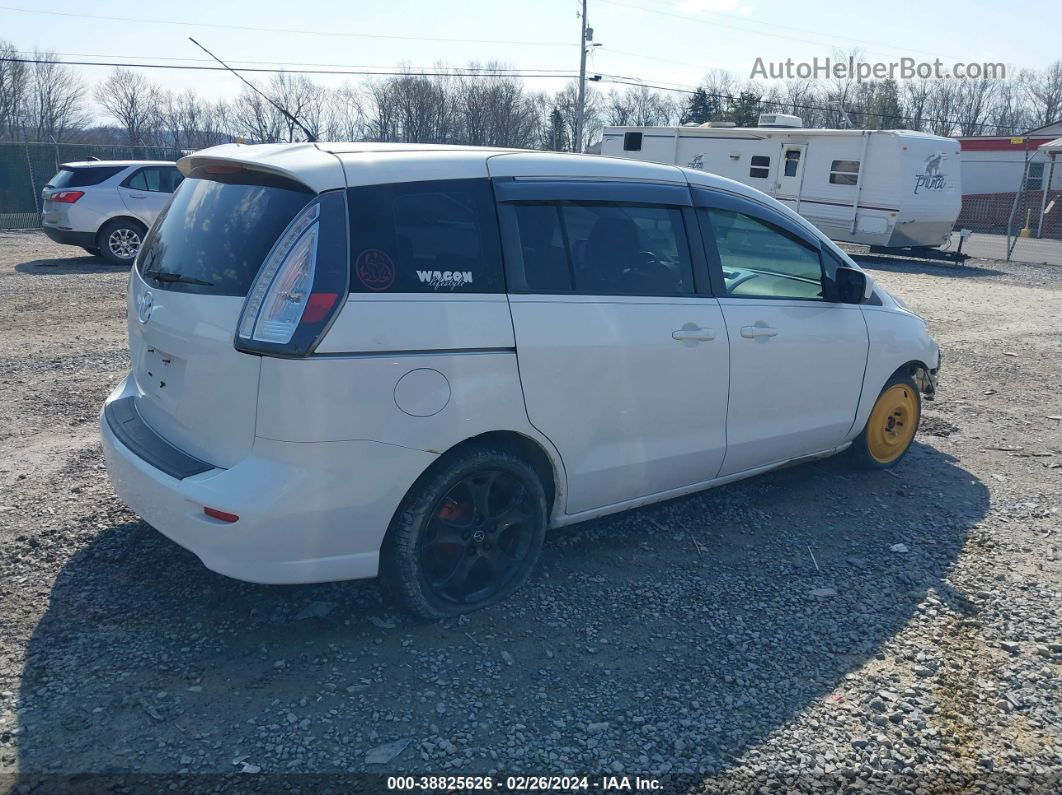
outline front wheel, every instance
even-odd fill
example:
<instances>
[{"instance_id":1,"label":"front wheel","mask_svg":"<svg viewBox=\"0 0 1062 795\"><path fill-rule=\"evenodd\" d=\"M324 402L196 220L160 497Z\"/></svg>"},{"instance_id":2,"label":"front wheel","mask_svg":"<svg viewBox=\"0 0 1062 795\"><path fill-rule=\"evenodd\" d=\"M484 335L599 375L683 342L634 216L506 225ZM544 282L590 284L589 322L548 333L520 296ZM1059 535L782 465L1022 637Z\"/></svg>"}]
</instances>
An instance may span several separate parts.
<instances>
[{"instance_id":1,"label":"front wheel","mask_svg":"<svg viewBox=\"0 0 1062 795\"><path fill-rule=\"evenodd\" d=\"M527 580L541 552L547 521L547 502L541 481L528 463L508 451L474 447L461 452L417 483L407 496L392 521L383 545L380 572L382 584L405 608L424 618L435 619L470 612L496 603L508 597Z\"/></svg>"},{"instance_id":2,"label":"front wheel","mask_svg":"<svg viewBox=\"0 0 1062 795\"><path fill-rule=\"evenodd\" d=\"M891 378L879 395L863 430L854 441L850 449L850 455L855 465L868 469L886 469L895 466L907 452L913 440L920 421L921 400L918 388L910 375L897 375Z\"/></svg>"},{"instance_id":3,"label":"front wheel","mask_svg":"<svg viewBox=\"0 0 1062 795\"><path fill-rule=\"evenodd\" d=\"M146 229L136 221L126 220L118 220L107 223L99 232L100 251L106 260L116 265L131 265L135 259L139 251L146 233Z\"/></svg>"}]
</instances>

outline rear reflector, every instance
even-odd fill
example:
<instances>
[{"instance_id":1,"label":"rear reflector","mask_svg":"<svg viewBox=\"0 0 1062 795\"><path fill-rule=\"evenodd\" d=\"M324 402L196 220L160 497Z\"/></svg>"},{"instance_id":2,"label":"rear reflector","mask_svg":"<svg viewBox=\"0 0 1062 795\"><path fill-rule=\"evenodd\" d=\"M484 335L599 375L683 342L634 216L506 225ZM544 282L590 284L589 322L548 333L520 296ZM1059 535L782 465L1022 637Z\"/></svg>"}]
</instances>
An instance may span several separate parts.
<instances>
[{"instance_id":1,"label":"rear reflector","mask_svg":"<svg viewBox=\"0 0 1062 795\"><path fill-rule=\"evenodd\" d=\"M315 292L310 295L301 319L301 323L319 323L327 316L338 298L338 293L333 293Z\"/></svg>"},{"instance_id":2,"label":"rear reflector","mask_svg":"<svg viewBox=\"0 0 1062 795\"><path fill-rule=\"evenodd\" d=\"M204 507L204 512L207 516L224 522L231 523L238 521L239 517L238 515L222 511L209 507Z\"/></svg>"},{"instance_id":3,"label":"rear reflector","mask_svg":"<svg viewBox=\"0 0 1062 795\"><path fill-rule=\"evenodd\" d=\"M50 198L54 201L64 203L74 203L80 199L84 195L84 191L60 191L53 194Z\"/></svg>"}]
</instances>

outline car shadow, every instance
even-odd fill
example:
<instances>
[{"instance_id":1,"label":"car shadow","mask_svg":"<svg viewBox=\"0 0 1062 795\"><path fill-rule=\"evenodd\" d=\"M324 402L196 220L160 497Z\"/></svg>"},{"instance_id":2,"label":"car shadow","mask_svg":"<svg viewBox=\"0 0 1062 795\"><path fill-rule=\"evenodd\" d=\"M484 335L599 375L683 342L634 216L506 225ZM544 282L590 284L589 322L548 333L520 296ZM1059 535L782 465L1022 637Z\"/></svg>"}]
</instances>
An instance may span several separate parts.
<instances>
[{"instance_id":1,"label":"car shadow","mask_svg":"<svg viewBox=\"0 0 1062 795\"><path fill-rule=\"evenodd\" d=\"M417 744L456 743L462 764L450 772L598 770L596 760L646 759L645 769L665 760L677 771L723 774L736 758L819 700L844 697L847 676L881 653L929 595L964 615L977 608L945 580L972 529L989 511L988 489L952 457L919 442L894 472L850 472L839 458L814 462L550 534L536 576L510 601L459 619L420 623L404 616L369 582L260 587L209 573L195 557L136 520L111 523L71 556L47 594L48 606L31 635L16 697L18 768L28 786L58 774L229 773L253 764L266 773L363 771L442 772L445 765ZM365 765L367 750L406 737L414 743L388 765ZM675 743L675 732L686 731L694 742Z\"/></svg>"},{"instance_id":2,"label":"car shadow","mask_svg":"<svg viewBox=\"0 0 1062 795\"><path fill-rule=\"evenodd\" d=\"M114 265L101 256L82 253L66 257L31 260L14 266L17 272L35 275L67 275L101 273L115 273L129 270L132 265Z\"/></svg>"}]
</instances>

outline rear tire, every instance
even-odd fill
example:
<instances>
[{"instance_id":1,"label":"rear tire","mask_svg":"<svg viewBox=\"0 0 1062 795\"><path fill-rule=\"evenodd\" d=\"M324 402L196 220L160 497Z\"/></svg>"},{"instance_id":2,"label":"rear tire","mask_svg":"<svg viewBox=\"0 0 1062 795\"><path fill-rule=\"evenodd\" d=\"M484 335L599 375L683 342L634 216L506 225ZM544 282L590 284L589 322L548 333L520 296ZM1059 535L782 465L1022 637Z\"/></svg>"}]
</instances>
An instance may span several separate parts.
<instances>
[{"instance_id":1,"label":"rear tire","mask_svg":"<svg viewBox=\"0 0 1062 795\"><path fill-rule=\"evenodd\" d=\"M865 426L849 449L849 459L855 467L863 469L886 469L894 467L906 454L915 436L920 421L921 399L918 388L910 375L898 374L892 377L881 390Z\"/></svg>"},{"instance_id":2,"label":"rear tire","mask_svg":"<svg viewBox=\"0 0 1062 795\"><path fill-rule=\"evenodd\" d=\"M116 265L132 265L140 249L147 231L143 224L132 220L119 219L105 224L100 230L98 237L100 254L109 262Z\"/></svg>"},{"instance_id":3,"label":"rear tire","mask_svg":"<svg viewBox=\"0 0 1062 795\"><path fill-rule=\"evenodd\" d=\"M380 580L386 591L407 610L425 619L437 619L466 613L501 602L526 582L540 555L547 523L547 499L541 482L530 464L509 451L476 446L459 452L420 479L405 497L390 525L381 550Z\"/></svg>"}]
</instances>

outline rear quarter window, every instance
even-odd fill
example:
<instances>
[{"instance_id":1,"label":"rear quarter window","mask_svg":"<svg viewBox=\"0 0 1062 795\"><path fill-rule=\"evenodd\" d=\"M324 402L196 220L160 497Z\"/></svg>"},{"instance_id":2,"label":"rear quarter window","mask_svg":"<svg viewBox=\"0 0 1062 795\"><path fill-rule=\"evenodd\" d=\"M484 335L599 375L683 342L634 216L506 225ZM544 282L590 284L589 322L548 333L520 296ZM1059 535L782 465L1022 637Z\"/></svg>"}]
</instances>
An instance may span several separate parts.
<instances>
[{"instance_id":1,"label":"rear quarter window","mask_svg":"<svg viewBox=\"0 0 1062 795\"><path fill-rule=\"evenodd\" d=\"M126 166L100 166L96 167L74 168L63 168L47 183L47 187L56 188L76 188L97 185L125 170Z\"/></svg>"},{"instance_id":2,"label":"rear quarter window","mask_svg":"<svg viewBox=\"0 0 1062 795\"><path fill-rule=\"evenodd\" d=\"M351 247L351 291L361 293L383 292L398 293L495 293L504 291L500 245L492 192L486 178L402 183L348 188Z\"/></svg>"}]
</instances>

